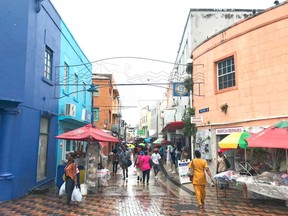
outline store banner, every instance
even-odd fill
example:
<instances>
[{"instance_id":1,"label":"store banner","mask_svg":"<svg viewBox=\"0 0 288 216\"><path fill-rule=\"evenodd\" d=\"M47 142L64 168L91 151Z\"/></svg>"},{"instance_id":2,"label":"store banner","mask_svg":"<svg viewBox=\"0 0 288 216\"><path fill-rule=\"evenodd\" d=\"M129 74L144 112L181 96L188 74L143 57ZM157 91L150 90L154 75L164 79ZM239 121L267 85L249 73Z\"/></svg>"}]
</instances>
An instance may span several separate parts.
<instances>
[{"instance_id":1,"label":"store banner","mask_svg":"<svg viewBox=\"0 0 288 216\"><path fill-rule=\"evenodd\" d=\"M181 184L185 183L189 183L191 182L189 176L187 174L188 169L188 165L190 162L190 160L184 160L186 161L182 160L183 161L179 160L178 161L178 170L180 182Z\"/></svg>"}]
</instances>

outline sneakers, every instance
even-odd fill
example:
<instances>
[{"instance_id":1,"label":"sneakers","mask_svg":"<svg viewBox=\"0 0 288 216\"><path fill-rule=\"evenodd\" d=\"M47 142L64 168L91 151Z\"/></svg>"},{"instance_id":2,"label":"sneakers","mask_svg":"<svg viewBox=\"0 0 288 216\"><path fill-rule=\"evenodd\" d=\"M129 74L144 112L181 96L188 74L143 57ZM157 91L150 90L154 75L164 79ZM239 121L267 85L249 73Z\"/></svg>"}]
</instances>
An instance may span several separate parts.
<instances>
[{"instance_id":1,"label":"sneakers","mask_svg":"<svg viewBox=\"0 0 288 216\"><path fill-rule=\"evenodd\" d=\"M155 175L155 179L158 179L157 175L156 177Z\"/></svg>"},{"instance_id":2,"label":"sneakers","mask_svg":"<svg viewBox=\"0 0 288 216\"><path fill-rule=\"evenodd\" d=\"M171 173L175 173L177 172L173 170Z\"/></svg>"}]
</instances>

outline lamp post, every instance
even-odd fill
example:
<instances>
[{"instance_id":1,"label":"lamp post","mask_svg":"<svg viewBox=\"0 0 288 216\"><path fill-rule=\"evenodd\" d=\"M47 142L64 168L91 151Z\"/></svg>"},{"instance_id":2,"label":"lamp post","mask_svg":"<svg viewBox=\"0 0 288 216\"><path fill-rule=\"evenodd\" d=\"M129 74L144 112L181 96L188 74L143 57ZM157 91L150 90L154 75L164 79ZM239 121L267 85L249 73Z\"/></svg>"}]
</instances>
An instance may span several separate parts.
<instances>
[{"instance_id":1,"label":"lamp post","mask_svg":"<svg viewBox=\"0 0 288 216\"><path fill-rule=\"evenodd\" d=\"M93 127L94 124L94 92L99 92L98 88L92 83L90 87L90 88L86 91L91 92L91 123Z\"/></svg>"},{"instance_id":2,"label":"lamp post","mask_svg":"<svg viewBox=\"0 0 288 216\"><path fill-rule=\"evenodd\" d=\"M122 116L119 112L117 116L118 118L118 129L117 127L118 131L118 140L120 140L120 119ZM118 144L118 149L120 146L120 141Z\"/></svg>"}]
</instances>

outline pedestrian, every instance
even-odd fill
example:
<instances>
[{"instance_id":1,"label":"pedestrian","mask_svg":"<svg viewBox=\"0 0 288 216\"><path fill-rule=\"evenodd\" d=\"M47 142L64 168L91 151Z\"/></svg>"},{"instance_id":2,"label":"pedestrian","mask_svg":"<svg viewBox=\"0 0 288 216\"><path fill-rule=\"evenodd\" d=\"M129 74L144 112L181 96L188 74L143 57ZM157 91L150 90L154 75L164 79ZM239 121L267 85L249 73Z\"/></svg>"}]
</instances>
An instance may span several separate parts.
<instances>
[{"instance_id":1,"label":"pedestrian","mask_svg":"<svg viewBox=\"0 0 288 216\"><path fill-rule=\"evenodd\" d=\"M200 151L196 150L195 153L196 159L190 160L192 161L188 164L188 168L192 167L193 169L193 177L192 182L196 196L198 202L199 208L204 208L204 204L206 193L206 186L207 182L205 172L207 173L210 178L212 182L213 182L211 173L208 166L207 161L203 159L201 159L201 155Z\"/></svg>"},{"instance_id":2,"label":"pedestrian","mask_svg":"<svg viewBox=\"0 0 288 216\"><path fill-rule=\"evenodd\" d=\"M113 175L112 173L113 176L117 174L117 172L119 161L119 155L117 151L113 151L112 160L113 168L112 172L113 170Z\"/></svg>"},{"instance_id":3,"label":"pedestrian","mask_svg":"<svg viewBox=\"0 0 288 216\"><path fill-rule=\"evenodd\" d=\"M65 189L67 198L66 203L68 205L70 205L71 198L74 187L77 186L77 165L74 161L74 155L71 151L68 155L68 161L64 169L65 175Z\"/></svg>"},{"instance_id":4,"label":"pedestrian","mask_svg":"<svg viewBox=\"0 0 288 216\"><path fill-rule=\"evenodd\" d=\"M156 179L158 178L157 175L160 170L159 159L160 161L161 157L159 153L158 154L158 149L156 148L151 156L151 159L153 163L153 167L155 178Z\"/></svg>"},{"instance_id":5,"label":"pedestrian","mask_svg":"<svg viewBox=\"0 0 288 216\"><path fill-rule=\"evenodd\" d=\"M147 185L149 185L150 173L151 168L150 163L150 159L151 159L148 153L148 151L147 149L144 153L144 156L142 158L142 166L141 166L143 177L143 184L145 184L145 180L147 176Z\"/></svg>"},{"instance_id":6,"label":"pedestrian","mask_svg":"<svg viewBox=\"0 0 288 216\"><path fill-rule=\"evenodd\" d=\"M137 184L140 180L141 183L142 179L142 165L143 161L144 151L140 151L138 155L137 156L134 166L136 167L137 179Z\"/></svg>"},{"instance_id":7,"label":"pedestrian","mask_svg":"<svg viewBox=\"0 0 288 216\"><path fill-rule=\"evenodd\" d=\"M170 152L171 158L170 162L171 164L171 170L172 172L170 173L175 173L176 171L176 166L177 168L176 163L176 159L177 161L176 156L176 149L177 151L175 144Z\"/></svg>"},{"instance_id":8,"label":"pedestrian","mask_svg":"<svg viewBox=\"0 0 288 216\"><path fill-rule=\"evenodd\" d=\"M218 150L218 154L217 165L217 173L219 173L227 171L227 169L225 161L225 156L221 150Z\"/></svg>"},{"instance_id":9,"label":"pedestrian","mask_svg":"<svg viewBox=\"0 0 288 216\"><path fill-rule=\"evenodd\" d=\"M120 151L119 155L119 159L120 165L123 171L123 180L127 179L126 180L127 182L128 178L128 168L131 164L131 155L129 151L130 150L127 150L126 146L122 145L119 149Z\"/></svg>"}]
</instances>

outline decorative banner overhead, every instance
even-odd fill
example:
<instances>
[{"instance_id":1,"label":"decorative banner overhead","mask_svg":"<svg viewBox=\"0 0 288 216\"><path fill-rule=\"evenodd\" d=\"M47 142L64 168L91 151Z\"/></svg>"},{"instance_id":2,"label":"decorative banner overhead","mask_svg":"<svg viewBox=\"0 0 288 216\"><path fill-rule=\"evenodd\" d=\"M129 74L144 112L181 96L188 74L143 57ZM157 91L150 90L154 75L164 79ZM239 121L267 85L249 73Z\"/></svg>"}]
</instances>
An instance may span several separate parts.
<instances>
[{"instance_id":1,"label":"decorative banner overhead","mask_svg":"<svg viewBox=\"0 0 288 216\"><path fill-rule=\"evenodd\" d=\"M181 82L175 82L177 83L173 83L173 96L176 97L189 96L189 92L187 88L185 86L183 82L179 83Z\"/></svg>"}]
</instances>

